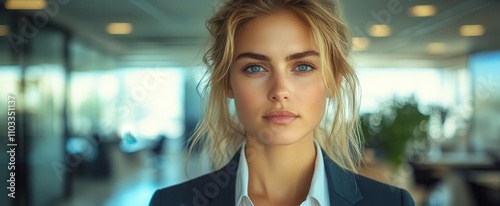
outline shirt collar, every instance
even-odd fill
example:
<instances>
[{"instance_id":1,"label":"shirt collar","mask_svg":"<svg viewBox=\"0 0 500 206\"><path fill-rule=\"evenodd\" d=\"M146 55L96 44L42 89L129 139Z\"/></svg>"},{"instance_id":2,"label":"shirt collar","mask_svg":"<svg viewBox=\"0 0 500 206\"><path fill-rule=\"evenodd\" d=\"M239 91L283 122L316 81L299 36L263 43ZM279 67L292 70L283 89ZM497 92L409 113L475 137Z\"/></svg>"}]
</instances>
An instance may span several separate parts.
<instances>
[{"instance_id":1,"label":"shirt collar","mask_svg":"<svg viewBox=\"0 0 500 206\"><path fill-rule=\"evenodd\" d=\"M327 180L323 158L322 150L318 143L319 142L314 141L316 146L316 155L315 166L311 184L309 191L308 196L315 198L320 204L321 206L325 206L330 205L329 198L329 194Z\"/></svg>"},{"instance_id":2,"label":"shirt collar","mask_svg":"<svg viewBox=\"0 0 500 206\"><path fill-rule=\"evenodd\" d=\"M248 202L249 198L248 191L248 177L249 179L248 170L248 166L247 161L245 155L245 150L246 142L244 142L241 148L240 153L240 158L236 176L236 190L235 194L236 206L239 206L244 204L244 202Z\"/></svg>"},{"instance_id":3,"label":"shirt collar","mask_svg":"<svg viewBox=\"0 0 500 206\"><path fill-rule=\"evenodd\" d=\"M314 198L321 206L325 206L330 205L329 194L326 174L325 173L325 167L321 148L318 143L314 141L316 148L316 155L314 172L309 190L308 197ZM245 154L245 149L246 141L242 146L240 152L240 158L236 178L236 189L235 194L236 206L245 205L252 205L248 193L248 166Z\"/></svg>"}]
</instances>

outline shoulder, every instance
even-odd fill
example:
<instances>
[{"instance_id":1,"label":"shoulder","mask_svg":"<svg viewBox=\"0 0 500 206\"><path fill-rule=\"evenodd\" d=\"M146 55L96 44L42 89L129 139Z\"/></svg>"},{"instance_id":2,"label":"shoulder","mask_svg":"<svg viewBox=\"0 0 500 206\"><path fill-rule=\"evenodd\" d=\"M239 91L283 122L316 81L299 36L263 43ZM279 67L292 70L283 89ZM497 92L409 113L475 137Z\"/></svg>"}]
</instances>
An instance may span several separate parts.
<instances>
[{"instance_id":1,"label":"shoulder","mask_svg":"<svg viewBox=\"0 0 500 206\"><path fill-rule=\"evenodd\" d=\"M391 185L386 184L352 172L352 171L342 168L326 155L324 155L325 167L327 175L330 197L333 198L334 202L342 205L342 203L348 203L353 205L362 206L368 205L373 206L383 205L384 206L398 206L400 205L411 206L415 205L413 200L409 193L405 190Z\"/></svg>"},{"instance_id":2,"label":"shoulder","mask_svg":"<svg viewBox=\"0 0 500 206\"><path fill-rule=\"evenodd\" d=\"M359 203L366 203L361 205L400 205L411 206L415 205L413 200L410 194L406 190L387 184L377 181L361 175L355 174L356 180L357 185L363 196L363 198Z\"/></svg>"},{"instance_id":3,"label":"shoulder","mask_svg":"<svg viewBox=\"0 0 500 206\"><path fill-rule=\"evenodd\" d=\"M226 166L216 171L176 185L157 190L154 194L150 202L150 206L162 206L166 205L171 206L202 205L219 205L234 204L235 177L238 163L234 157Z\"/></svg>"},{"instance_id":4,"label":"shoulder","mask_svg":"<svg viewBox=\"0 0 500 206\"><path fill-rule=\"evenodd\" d=\"M161 189L156 190L150 202L150 206L157 206L170 205L174 206L181 205L192 205L192 198L196 197L196 193L199 192L198 186L204 184L202 183L208 182L206 181L208 175L204 175L197 178L172 186Z\"/></svg>"}]
</instances>

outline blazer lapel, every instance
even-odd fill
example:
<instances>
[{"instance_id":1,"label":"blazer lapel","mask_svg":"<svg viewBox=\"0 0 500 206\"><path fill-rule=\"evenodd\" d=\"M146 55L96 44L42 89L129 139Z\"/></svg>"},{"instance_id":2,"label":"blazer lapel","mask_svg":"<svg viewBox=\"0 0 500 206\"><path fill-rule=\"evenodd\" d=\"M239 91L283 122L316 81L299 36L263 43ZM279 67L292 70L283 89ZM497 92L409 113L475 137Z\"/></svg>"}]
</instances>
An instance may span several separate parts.
<instances>
[{"instance_id":1,"label":"blazer lapel","mask_svg":"<svg viewBox=\"0 0 500 206\"><path fill-rule=\"evenodd\" d=\"M350 206L354 205L364 197L361 192L357 186L356 181L355 174L342 168L330 159L324 151L322 151L323 153L325 169L326 174L328 183L328 188L330 197L330 201L331 205L346 206Z\"/></svg>"},{"instance_id":2,"label":"blazer lapel","mask_svg":"<svg viewBox=\"0 0 500 206\"><path fill-rule=\"evenodd\" d=\"M219 181L221 183L227 181L227 184L222 184L218 192L219 193L216 198L212 199L208 206L232 205L236 204L235 203L235 186L237 170L239 162L240 156L240 150L238 150L231 160L222 168L210 174L211 178L215 179L215 182ZM226 177L230 180L226 181ZM216 191L212 191L215 193Z\"/></svg>"}]
</instances>

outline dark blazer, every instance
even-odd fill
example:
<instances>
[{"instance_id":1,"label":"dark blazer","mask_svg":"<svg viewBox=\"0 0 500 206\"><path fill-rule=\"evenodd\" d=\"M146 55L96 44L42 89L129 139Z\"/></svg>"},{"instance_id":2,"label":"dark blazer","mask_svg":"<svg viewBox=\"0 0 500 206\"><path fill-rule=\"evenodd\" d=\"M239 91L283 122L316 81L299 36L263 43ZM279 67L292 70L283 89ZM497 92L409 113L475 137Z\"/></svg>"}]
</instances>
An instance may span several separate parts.
<instances>
[{"instance_id":1,"label":"dark blazer","mask_svg":"<svg viewBox=\"0 0 500 206\"><path fill-rule=\"evenodd\" d=\"M382 183L353 173L343 169L335 163L323 151L325 169L328 185L330 204L336 206L378 206L397 206L395 205L415 206L414 201L408 192L402 189ZM219 170L213 172L188 181L174 186L157 190L151 199L150 206L186 206L190 205L199 206L229 206L235 204L235 188L236 174L239 161L240 151L238 151L230 161L229 163Z\"/></svg>"}]
</instances>

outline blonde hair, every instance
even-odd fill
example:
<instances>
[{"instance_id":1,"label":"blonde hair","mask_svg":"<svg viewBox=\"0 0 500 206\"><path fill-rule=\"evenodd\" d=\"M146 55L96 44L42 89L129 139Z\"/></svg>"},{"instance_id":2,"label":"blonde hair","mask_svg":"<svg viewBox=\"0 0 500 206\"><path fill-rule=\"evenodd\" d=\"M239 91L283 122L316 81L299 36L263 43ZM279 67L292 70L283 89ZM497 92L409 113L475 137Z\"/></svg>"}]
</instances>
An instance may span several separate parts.
<instances>
[{"instance_id":1,"label":"blonde hair","mask_svg":"<svg viewBox=\"0 0 500 206\"><path fill-rule=\"evenodd\" d=\"M196 146L200 145L203 152L208 154L214 168L219 169L227 163L244 141L244 129L235 116L230 111L230 100L227 95L229 86L229 69L232 63L235 37L244 24L250 20L259 16L285 10L292 12L304 21L311 29L312 39L318 46L323 67L332 69L322 69L328 97L328 108L322 122L314 131L314 137L329 157L342 167L355 172L361 159L361 141L359 129L358 106L358 81L357 76L349 61L349 54L351 50L351 40L350 33L346 24L343 20L339 4L336 0L229 0L207 21L207 26L211 36L210 46L203 59L208 69L205 75L206 84L203 89L203 95L208 95L204 117L198 125L191 139L192 144L188 151L188 158Z\"/></svg>"}]
</instances>

